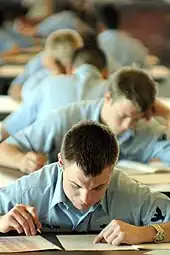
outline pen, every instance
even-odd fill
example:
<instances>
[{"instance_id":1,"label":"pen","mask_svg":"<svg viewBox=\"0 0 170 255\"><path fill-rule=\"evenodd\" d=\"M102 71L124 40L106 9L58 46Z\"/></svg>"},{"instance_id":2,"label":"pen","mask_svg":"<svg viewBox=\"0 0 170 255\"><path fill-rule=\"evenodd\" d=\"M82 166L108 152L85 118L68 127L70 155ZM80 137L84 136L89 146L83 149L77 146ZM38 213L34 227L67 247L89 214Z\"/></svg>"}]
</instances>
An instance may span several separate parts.
<instances>
[{"instance_id":1,"label":"pen","mask_svg":"<svg viewBox=\"0 0 170 255\"><path fill-rule=\"evenodd\" d=\"M42 233L40 228L38 228L35 220L32 215L28 210L27 212L31 217L33 221L33 223L37 232L41 234Z\"/></svg>"}]
</instances>

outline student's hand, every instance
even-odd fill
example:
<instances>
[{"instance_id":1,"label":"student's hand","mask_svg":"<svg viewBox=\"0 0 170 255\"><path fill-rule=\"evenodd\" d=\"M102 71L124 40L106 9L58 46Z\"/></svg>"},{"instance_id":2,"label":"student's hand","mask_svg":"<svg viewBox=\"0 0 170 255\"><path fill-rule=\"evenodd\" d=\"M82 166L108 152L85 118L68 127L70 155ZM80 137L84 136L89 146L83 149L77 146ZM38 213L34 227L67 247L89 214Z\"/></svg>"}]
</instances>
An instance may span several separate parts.
<instances>
[{"instance_id":1,"label":"student's hand","mask_svg":"<svg viewBox=\"0 0 170 255\"><path fill-rule=\"evenodd\" d=\"M6 214L0 217L0 232L2 233L6 233L12 230L16 230L19 234L24 233L28 236L32 235L36 235L37 231L40 232L40 230L42 227L42 226L38 219L37 212L35 208L30 206L26 206L22 204L18 204Z\"/></svg>"},{"instance_id":2,"label":"student's hand","mask_svg":"<svg viewBox=\"0 0 170 255\"><path fill-rule=\"evenodd\" d=\"M44 166L44 165L47 161L47 155L43 154L45 153L28 152L21 158L21 159L19 163L19 170L22 172L27 173L31 173L39 169Z\"/></svg>"},{"instance_id":3,"label":"student's hand","mask_svg":"<svg viewBox=\"0 0 170 255\"><path fill-rule=\"evenodd\" d=\"M95 243L103 242L115 245L126 244L136 244L143 243L145 239L144 238L143 232L141 231L141 227L139 227L123 222L119 220L112 220L99 234L95 239L94 242Z\"/></svg>"},{"instance_id":4,"label":"student's hand","mask_svg":"<svg viewBox=\"0 0 170 255\"><path fill-rule=\"evenodd\" d=\"M166 104L168 103L166 103L161 100L157 98L156 98L152 106L146 113L147 114L149 115L147 116L154 117L160 117L164 118L165 122L167 123L164 123L170 126L170 107Z\"/></svg>"},{"instance_id":5,"label":"student's hand","mask_svg":"<svg viewBox=\"0 0 170 255\"><path fill-rule=\"evenodd\" d=\"M157 98L156 98L151 108L146 111L144 115L144 117L148 120L149 120L153 117L162 117L164 120L165 125L170 126L170 107L165 103L161 100Z\"/></svg>"}]
</instances>

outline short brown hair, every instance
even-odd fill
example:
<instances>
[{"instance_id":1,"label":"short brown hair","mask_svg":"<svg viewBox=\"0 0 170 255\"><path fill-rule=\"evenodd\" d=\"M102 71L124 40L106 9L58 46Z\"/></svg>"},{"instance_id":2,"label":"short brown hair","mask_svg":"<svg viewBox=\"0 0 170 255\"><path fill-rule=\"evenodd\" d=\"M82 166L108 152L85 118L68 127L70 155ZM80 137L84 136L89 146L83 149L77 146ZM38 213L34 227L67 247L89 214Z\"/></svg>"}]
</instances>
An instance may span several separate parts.
<instances>
[{"instance_id":1,"label":"short brown hair","mask_svg":"<svg viewBox=\"0 0 170 255\"><path fill-rule=\"evenodd\" d=\"M110 90L112 94L113 102L121 98L119 97L124 97L132 101L133 104L138 108L140 112L144 112L148 109L150 108L154 101L157 93L156 84L152 78L144 71L140 69L129 67L123 67L113 74L110 78Z\"/></svg>"},{"instance_id":2,"label":"short brown hair","mask_svg":"<svg viewBox=\"0 0 170 255\"><path fill-rule=\"evenodd\" d=\"M119 148L117 140L115 136L112 132L108 127L98 123L94 121L82 121L72 127L66 134L63 141L61 148L62 158L63 156L63 162L67 161L70 163L75 163L82 169L83 173L87 176L92 176L94 177L102 173L103 169L107 166L114 166L117 162L119 154Z\"/></svg>"}]
</instances>

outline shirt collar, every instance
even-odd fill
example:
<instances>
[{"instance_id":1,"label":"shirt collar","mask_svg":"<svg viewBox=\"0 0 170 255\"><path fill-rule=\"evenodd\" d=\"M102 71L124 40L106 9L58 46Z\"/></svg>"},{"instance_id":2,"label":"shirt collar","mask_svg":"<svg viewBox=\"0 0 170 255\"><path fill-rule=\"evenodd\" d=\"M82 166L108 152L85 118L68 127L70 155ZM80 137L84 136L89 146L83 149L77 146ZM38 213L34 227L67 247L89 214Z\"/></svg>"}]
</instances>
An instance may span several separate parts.
<instances>
[{"instance_id":1,"label":"shirt collar","mask_svg":"<svg viewBox=\"0 0 170 255\"><path fill-rule=\"evenodd\" d=\"M132 129L128 129L128 130L124 132L124 133L119 136L118 135L119 145L120 145L127 141L131 138L135 136L135 131Z\"/></svg>"},{"instance_id":2,"label":"shirt collar","mask_svg":"<svg viewBox=\"0 0 170 255\"><path fill-rule=\"evenodd\" d=\"M59 203L65 202L66 201L66 197L63 189L63 172L58 163L57 162L58 168L58 177L55 188L53 196L51 206L50 204L50 209L51 209L56 205Z\"/></svg>"},{"instance_id":3,"label":"shirt collar","mask_svg":"<svg viewBox=\"0 0 170 255\"><path fill-rule=\"evenodd\" d=\"M106 30L100 33L98 36L100 39L106 39L106 37L111 35L111 36L115 35L113 34L116 33L116 30L112 29L107 29L109 30Z\"/></svg>"},{"instance_id":4,"label":"shirt collar","mask_svg":"<svg viewBox=\"0 0 170 255\"><path fill-rule=\"evenodd\" d=\"M101 73L100 72L95 66L88 64L84 64L82 65L76 69L75 74L80 80L82 80L91 78L96 79L102 79Z\"/></svg>"}]
</instances>

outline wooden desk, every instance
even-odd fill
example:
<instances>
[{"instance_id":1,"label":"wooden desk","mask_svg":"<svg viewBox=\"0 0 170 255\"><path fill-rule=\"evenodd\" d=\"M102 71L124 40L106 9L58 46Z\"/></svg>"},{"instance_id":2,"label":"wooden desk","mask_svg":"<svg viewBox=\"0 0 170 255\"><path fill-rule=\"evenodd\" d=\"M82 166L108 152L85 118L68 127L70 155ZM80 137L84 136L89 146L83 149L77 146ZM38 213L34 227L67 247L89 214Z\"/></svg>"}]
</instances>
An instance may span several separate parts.
<instances>
[{"instance_id":1,"label":"wooden desk","mask_svg":"<svg viewBox=\"0 0 170 255\"><path fill-rule=\"evenodd\" d=\"M158 173L152 174L146 173L148 174L131 174L133 175L129 174L129 176L130 176L138 181L143 183L147 185L155 185L160 184L164 185L165 184L169 184L170 186L170 173Z\"/></svg>"},{"instance_id":2,"label":"wooden desk","mask_svg":"<svg viewBox=\"0 0 170 255\"><path fill-rule=\"evenodd\" d=\"M156 191L160 192L167 193L169 197L170 191L170 173L165 173L145 174L130 174L129 172L129 176L137 181L149 186L151 190L152 191Z\"/></svg>"},{"instance_id":3,"label":"wooden desk","mask_svg":"<svg viewBox=\"0 0 170 255\"><path fill-rule=\"evenodd\" d=\"M158 82L160 82L164 81L170 76L170 72L169 68L168 68L164 66L153 66L151 69L147 70L144 71L148 72L151 77L153 77L154 80Z\"/></svg>"},{"instance_id":4,"label":"wooden desk","mask_svg":"<svg viewBox=\"0 0 170 255\"><path fill-rule=\"evenodd\" d=\"M24 173L20 172L19 170L13 169L8 168L0 166L0 187L3 187L8 185L12 183L23 176L24 176Z\"/></svg>"},{"instance_id":5,"label":"wooden desk","mask_svg":"<svg viewBox=\"0 0 170 255\"><path fill-rule=\"evenodd\" d=\"M19 103L8 96L4 95L1 95L0 98L0 114L3 113L8 114L18 109L20 105L20 103Z\"/></svg>"},{"instance_id":6,"label":"wooden desk","mask_svg":"<svg viewBox=\"0 0 170 255\"><path fill-rule=\"evenodd\" d=\"M14 78L23 72L24 68L24 66L22 65L4 65L6 66L1 66L0 69L0 79L3 78Z\"/></svg>"},{"instance_id":7,"label":"wooden desk","mask_svg":"<svg viewBox=\"0 0 170 255\"><path fill-rule=\"evenodd\" d=\"M39 46L33 46L29 48L23 48L19 51L22 53L26 53L24 52L29 53L35 53L36 54L43 50L43 48L40 44ZM152 57L150 57L149 60L152 60Z\"/></svg>"},{"instance_id":8,"label":"wooden desk","mask_svg":"<svg viewBox=\"0 0 170 255\"><path fill-rule=\"evenodd\" d=\"M29 60L35 56L35 52L34 54L29 54L24 53L20 54L8 56L5 56L4 58L4 62L7 64L20 64L20 65L22 64L26 64Z\"/></svg>"},{"instance_id":9,"label":"wooden desk","mask_svg":"<svg viewBox=\"0 0 170 255\"><path fill-rule=\"evenodd\" d=\"M142 255L146 253L147 251L43 251L39 252L32 252L16 253L13 254L17 255L23 254L26 255L55 255L59 252L59 254L64 255ZM2 255L11 255L11 253L6 253Z\"/></svg>"},{"instance_id":10,"label":"wooden desk","mask_svg":"<svg viewBox=\"0 0 170 255\"><path fill-rule=\"evenodd\" d=\"M15 111L19 108L20 104L21 103L19 103L8 96L6 95L0 95L0 121L3 121L11 112Z\"/></svg>"},{"instance_id":11,"label":"wooden desk","mask_svg":"<svg viewBox=\"0 0 170 255\"><path fill-rule=\"evenodd\" d=\"M56 255L57 253L63 255L142 255L146 253L148 251L146 250L144 251L47 251L31 252L27 252L21 253L23 252L18 253L14 253L14 255L22 255L20 254L29 255ZM3 255L11 255L11 253L3 253Z\"/></svg>"}]
</instances>

